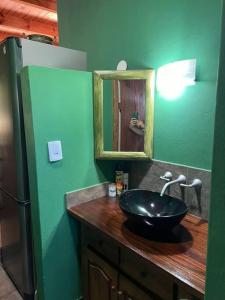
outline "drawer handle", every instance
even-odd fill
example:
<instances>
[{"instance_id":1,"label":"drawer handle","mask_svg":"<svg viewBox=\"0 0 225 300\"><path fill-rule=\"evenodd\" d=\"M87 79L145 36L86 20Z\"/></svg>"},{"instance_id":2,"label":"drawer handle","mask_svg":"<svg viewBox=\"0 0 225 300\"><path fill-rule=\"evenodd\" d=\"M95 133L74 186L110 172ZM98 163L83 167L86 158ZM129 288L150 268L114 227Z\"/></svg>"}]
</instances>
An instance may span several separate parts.
<instances>
[{"instance_id":1,"label":"drawer handle","mask_svg":"<svg viewBox=\"0 0 225 300\"><path fill-rule=\"evenodd\" d=\"M122 291L118 291L118 300L125 300L124 293Z\"/></svg>"},{"instance_id":2,"label":"drawer handle","mask_svg":"<svg viewBox=\"0 0 225 300\"><path fill-rule=\"evenodd\" d=\"M117 298L117 289L116 285L111 285L111 290L110 295L111 293L110 299L114 299Z\"/></svg>"}]
</instances>

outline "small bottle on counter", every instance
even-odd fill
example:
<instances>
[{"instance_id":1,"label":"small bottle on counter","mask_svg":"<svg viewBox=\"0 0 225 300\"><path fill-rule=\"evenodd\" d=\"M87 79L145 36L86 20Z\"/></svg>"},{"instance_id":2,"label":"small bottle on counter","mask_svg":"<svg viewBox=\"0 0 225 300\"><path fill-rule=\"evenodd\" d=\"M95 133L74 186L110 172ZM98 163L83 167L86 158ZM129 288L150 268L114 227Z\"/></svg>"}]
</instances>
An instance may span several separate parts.
<instances>
[{"instance_id":1,"label":"small bottle on counter","mask_svg":"<svg viewBox=\"0 0 225 300\"><path fill-rule=\"evenodd\" d=\"M123 175L123 191L127 191L128 189L129 175L127 172L124 172Z\"/></svg>"},{"instance_id":2,"label":"small bottle on counter","mask_svg":"<svg viewBox=\"0 0 225 300\"><path fill-rule=\"evenodd\" d=\"M111 198L115 198L116 196L116 184L114 183L112 183L108 185L108 196Z\"/></svg>"},{"instance_id":3,"label":"small bottle on counter","mask_svg":"<svg viewBox=\"0 0 225 300\"><path fill-rule=\"evenodd\" d=\"M123 171L121 167L122 166L118 166L115 172L115 178L116 188L116 192L117 196L120 196L123 191Z\"/></svg>"},{"instance_id":4,"label":"small bottle on counter","mask_svg":"<svg viewBox=\"0 0 225 300\"><path fill-rule=\"evenodd\" d=\"M123 182L118 181L116 184L116 192L117 196L120 196L122 194L123 190Z\"/></svg>"}]
</instances>

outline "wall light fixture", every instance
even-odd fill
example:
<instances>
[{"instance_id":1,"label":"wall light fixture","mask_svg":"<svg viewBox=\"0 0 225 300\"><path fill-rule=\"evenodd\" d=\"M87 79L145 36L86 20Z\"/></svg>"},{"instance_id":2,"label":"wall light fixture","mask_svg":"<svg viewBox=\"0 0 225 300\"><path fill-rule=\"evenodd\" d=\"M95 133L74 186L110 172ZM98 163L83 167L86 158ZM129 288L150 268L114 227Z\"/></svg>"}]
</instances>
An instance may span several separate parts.
<instances>
[{"instance_id":1,"label":"wall light fixture","mask_svg":"<svg viewBox=\"0 0 225 300\"><path fill-rule=\"evenodd\" d=\"M194 85L196 81L196 59L191 59L187 60L183 60L170 63L159 68L157 72L157 89L162 97L168 100L174 100L181 96L187 86Z\"/></svg>"}]
</instances>

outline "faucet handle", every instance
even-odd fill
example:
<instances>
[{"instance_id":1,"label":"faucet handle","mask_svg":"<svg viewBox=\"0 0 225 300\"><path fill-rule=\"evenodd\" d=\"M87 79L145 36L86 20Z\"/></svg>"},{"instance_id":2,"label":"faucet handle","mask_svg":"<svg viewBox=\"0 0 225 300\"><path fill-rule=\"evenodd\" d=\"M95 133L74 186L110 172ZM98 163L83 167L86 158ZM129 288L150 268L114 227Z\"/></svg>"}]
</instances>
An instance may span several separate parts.
<instances>
[{"instance_id":1,"label":"faucet handle","mask_svg":"<svg viewBox=\"0 0 225 300\"><path fill-rule=\"evenodd\" d=\"M180 186L190 188L201 188L202 186L202 181L199 179L192 179L194 180L190 183L192 184L187 184L181 183Z\"/></svg>"},{"instance_id":2,"label":"faucet handle","mask_svg":"<svg viewBox=\"0 0 225 300\"><path fill-rule=\"evenodd\" d=\"M186 176L185 176L182 174L180 174L176 180L179 184L180 183L181 184L179 185L186 184Z\"/></svg>"},{"instance_id":3,"label":"faucet handle","mask_svg":"<svg viewBox=\"0 0 225 300\"><path fill-rule=\"evenodd\" d=\"M173 176L171 172L170 171L166 171L164 175L159 177L161 178L160 179L167 181L171 181Z\"/></svg>"}]
</instances>

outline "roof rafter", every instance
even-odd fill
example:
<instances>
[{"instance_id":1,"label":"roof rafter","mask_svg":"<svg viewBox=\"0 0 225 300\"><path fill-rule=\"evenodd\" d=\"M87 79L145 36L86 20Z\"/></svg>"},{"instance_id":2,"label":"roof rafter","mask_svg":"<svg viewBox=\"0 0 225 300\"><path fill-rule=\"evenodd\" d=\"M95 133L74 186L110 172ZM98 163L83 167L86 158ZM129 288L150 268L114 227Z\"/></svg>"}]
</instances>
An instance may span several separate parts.
<instances>
[{"instance_id":1,"label":"roof rafter","mask_svg":"<svg viewBox=\"0 0 225 300\"><path fill-rule=\"evenodd\" d=\"M56 11L57 8L56 1L48 0L49 1L45 0L23 0L23 2L28 2L26 3L31 4L42 7Z\"/></svg>"},{"instance_id":2,"label":"roof rafter","mask_svg":"<svg viewBox=\"0 0 225 300\"><path fill-rule=\"evenodd\" d=\"M40 19L57 23L57 13L56 8L54 9L43 6L38 5L31 3L27 0L1 0L0 3L0 10L3 12L11 14L18 13L24 16L28 17L28 16L32 17L41 18ZM33 2L37 2L35 1L30 1Z\"/></svg>"},{"instance_id":3,"label":"roof rafter","mask_svg":"<svg viewBox=\"0 0 225 300\"><path fill-rule=\"evenodd\" d=\"M58 33L57 14L56 10L52 9L53 5L56 7L56 1L54 0L0 0L0 40L1 40L8 36L26 36L32 34L40 34L49 36L53 38L55 43L58 43ZM41 5L45 5L45 7Z\"/></svg>"},{"instance_id":4,"label":"roof rafter","mask_svg":"<svg viewBox=\"0 0 225 300\"><path fill-rule=\"evenodd\" d=\"M0 20L0 32L7 32L11 35L21 35L21 34L25 36L32 34L41 34L50 36L54 39L57 40L58 32L57 25L52 23L45 23L37 21L31 20L26 20L22 18L15 16L7 16L7 18L5 18L1 13Z\"/></svg>"}]
</instances>

